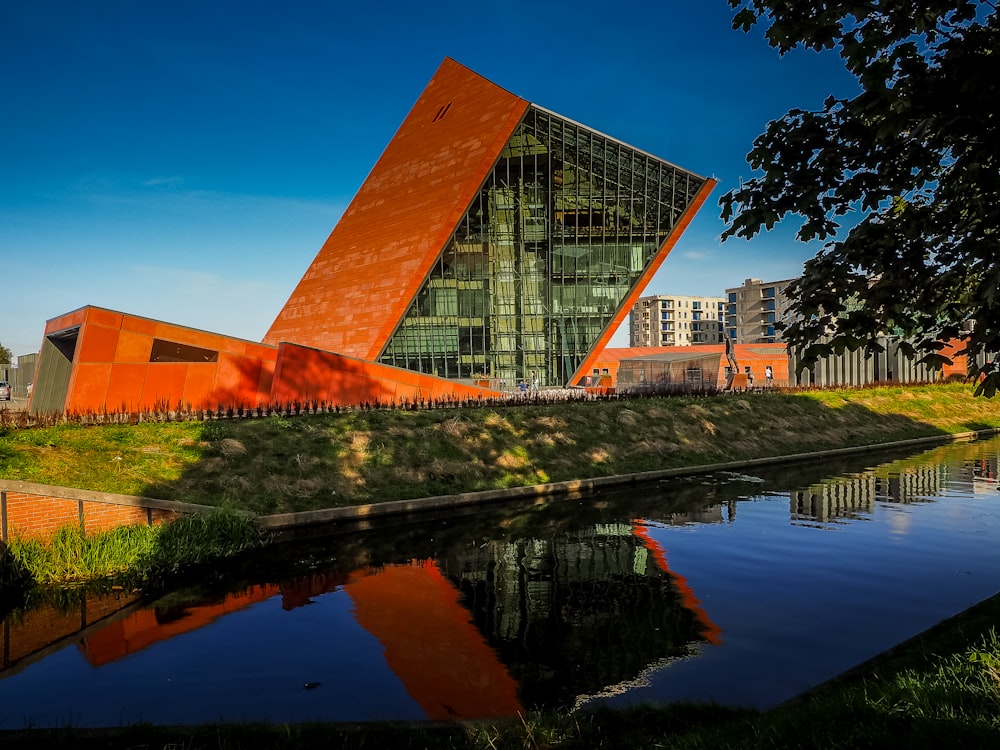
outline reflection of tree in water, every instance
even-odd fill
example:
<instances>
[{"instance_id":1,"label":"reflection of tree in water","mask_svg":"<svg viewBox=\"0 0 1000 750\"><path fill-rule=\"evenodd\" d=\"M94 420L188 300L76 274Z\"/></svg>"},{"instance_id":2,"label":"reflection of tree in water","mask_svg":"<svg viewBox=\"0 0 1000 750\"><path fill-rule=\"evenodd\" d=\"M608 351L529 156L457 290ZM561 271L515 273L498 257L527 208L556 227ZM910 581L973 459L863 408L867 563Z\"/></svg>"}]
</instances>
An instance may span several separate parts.
<instances>
[{"instance_id":1,"label":"reflection of tree in water","mask_svg":"<svg viewBox=\"0 0 1000 750\"><path fill-rule=\"evenodd\" d=\"M550 539L524 539L508 542L493 542L465 554L448 557L447 571L453 583L462 591L463 603L473 614L474 621L519 684L521 700L529 709L572 705L577 696L635 678L652 663L688 654L703 639L706 626L697 613L686 607L670 573L661 569L629 524L611 524Z\"/></svg>"}]
</instances>

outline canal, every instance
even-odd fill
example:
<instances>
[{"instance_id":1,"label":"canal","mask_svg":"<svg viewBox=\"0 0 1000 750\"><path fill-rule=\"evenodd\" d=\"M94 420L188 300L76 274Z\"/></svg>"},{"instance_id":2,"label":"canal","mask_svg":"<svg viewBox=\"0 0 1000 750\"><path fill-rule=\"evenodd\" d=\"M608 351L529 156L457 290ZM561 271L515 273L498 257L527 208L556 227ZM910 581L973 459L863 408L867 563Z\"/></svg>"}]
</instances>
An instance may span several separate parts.
<instances>
[{"instance_id":1,"label":"canal","mask_svg":"<svg viewBox=\"0 0 1000 750\"><path fill-rule=\"evenodd\" d=\"M327 529L328 533L289 541L235 569L209 572L196 584L145 605L124 592L68 594L43 608L11 613L3 623L3 661L0 668L0 728L259 721L439 720L513 716L526 710L690 700L766 708L790 699L1000 590L1000 493L997 486L1000 438L904 454L900 452L665 481L579 498L493 508L467 516L423 516L383 530Z\"/></svg>"}]
</instances>

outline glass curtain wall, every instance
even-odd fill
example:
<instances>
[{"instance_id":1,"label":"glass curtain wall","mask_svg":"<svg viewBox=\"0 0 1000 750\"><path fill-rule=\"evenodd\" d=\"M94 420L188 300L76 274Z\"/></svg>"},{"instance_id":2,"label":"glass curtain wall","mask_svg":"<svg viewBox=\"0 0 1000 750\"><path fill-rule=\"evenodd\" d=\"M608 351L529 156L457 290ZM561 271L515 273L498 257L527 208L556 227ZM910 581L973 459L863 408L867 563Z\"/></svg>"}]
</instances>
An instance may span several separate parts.
<instances>
[{"instance_id":1,"label":"glass curtain wall","mask_svg":"<svg viewBox=\"0 0 1000 750\"><path fill-rule=\"evenodd\" d=\"M705 180L540 108L530 107L379 358L383 363L453 379L487 379L513 387L522 380L543 386L566 384L607 326Z\"/></svg>"}]
</instances>

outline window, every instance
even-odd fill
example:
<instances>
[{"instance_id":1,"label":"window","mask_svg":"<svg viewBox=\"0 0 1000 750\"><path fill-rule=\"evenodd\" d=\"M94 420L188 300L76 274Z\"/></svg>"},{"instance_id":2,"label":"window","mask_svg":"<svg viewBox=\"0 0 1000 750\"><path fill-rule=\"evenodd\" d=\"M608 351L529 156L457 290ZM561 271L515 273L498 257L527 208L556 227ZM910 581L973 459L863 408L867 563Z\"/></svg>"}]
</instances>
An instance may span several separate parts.
<instances>
[{"instance_id":1,"label":"window","mask_svg":"<svg viewBox=\"0 0 1000 750\"><path fill-rule=\"evenodd\" d=\"M157 339L153 340L149 362L217 362L219 352L194 346Z\"/></svg>"}]
</instances>

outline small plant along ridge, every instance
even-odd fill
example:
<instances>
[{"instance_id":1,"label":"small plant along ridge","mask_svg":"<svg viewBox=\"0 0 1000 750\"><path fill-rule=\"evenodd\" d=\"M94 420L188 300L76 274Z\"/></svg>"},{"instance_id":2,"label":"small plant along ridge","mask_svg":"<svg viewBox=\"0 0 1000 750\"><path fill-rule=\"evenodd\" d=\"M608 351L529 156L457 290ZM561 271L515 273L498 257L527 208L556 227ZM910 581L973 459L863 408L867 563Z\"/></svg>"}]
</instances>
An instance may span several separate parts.
<instances>
[{"instance_id":1,"label":"small plant along ridge","mask_svg":"<svg viewBox=\"0 0 1000 750\"><path fill-rule=\"evenodd\" d=\"M0 581L0 589L83 582L106 579L128 587L143 588L158 587L191 569L262 547L269 537L260 529L250 515L231 508L220 508L210 512L190 514L168 523L156 526L136 525L121 526L104 532L87 534L74 524L62 527L49 539L22 538L15 536L0 550L17 576L10 581Z\"/></svg>"}]
</instances>

